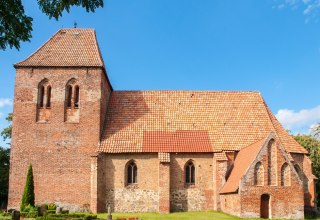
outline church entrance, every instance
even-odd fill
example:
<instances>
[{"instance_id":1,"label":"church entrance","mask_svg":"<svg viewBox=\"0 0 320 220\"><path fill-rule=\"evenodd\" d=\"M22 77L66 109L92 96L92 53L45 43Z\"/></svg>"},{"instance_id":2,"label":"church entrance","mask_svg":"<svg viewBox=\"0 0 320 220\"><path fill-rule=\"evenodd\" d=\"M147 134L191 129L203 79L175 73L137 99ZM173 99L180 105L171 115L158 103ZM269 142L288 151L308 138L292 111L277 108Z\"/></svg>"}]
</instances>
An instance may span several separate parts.
<instances>
[{"instance_id":1,"label":"church entrance","mask_svg":"<svg viewBox=\"0 0 320 220\"><path fill-rule=\"evenodd\" d=\"M270 195L266 194L264 194L261 196L261 200L260 213L261 218L265 218L266 219L270 218Z\"/></svg>"}]
</instances>

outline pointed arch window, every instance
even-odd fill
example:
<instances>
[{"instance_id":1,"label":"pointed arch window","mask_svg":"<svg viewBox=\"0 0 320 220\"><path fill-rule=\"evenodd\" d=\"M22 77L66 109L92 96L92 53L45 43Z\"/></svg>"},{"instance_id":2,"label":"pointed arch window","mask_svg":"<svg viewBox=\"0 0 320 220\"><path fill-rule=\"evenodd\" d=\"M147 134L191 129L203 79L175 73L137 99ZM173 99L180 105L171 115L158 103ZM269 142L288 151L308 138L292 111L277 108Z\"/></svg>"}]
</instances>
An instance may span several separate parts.
<instances>
[{"instance_id":1,"label":"pointed arch window","mask_svg":"<svg viewBox=\"0 0 320 220\"><path fill-rule=\"evenodd\" d=\"M74 103L74 107L77 108L79 107L79 87L77 84L75 87Z\"/></svg>"},{"instance_id":2,"label":"pointed arch window","mask_svg":"<svg viewBox=\"0 0 320 220\"><path fill-rule=\"evenodd\" d=\"M137 179L138 171L136 163L134 161L130 161L127 166L126 171L127 169L127 185L133 184L137 184Z\"/></svg>"},{"instance_id":3,"label":"pointed arch window","mask_svg":"<svg viewBox=\"0 0 320 220\"><path fill-rule=\"evenodd\" d=\"M49 108L51 107L51 86L48 86L47 89L47 100L46 107Z\"/></svg>"},{"instance_id":4,"label":"pointed arch window","mask_svg":"<svg viewBox=\"0 0 320 220\"><path fill-rule=\"evenodd\" d=\"M44 102L44 93L45 89L43 85L41 85L39 91L39 101L38 101L40 109L41 108L43 108Z\"/></svg>"},{"instance_id":5,"label":"pointed arch window","mask_svg":"<svg viewBox=\"0 0 320 220\"><path fill-rule=\"evenodd\" d=\"M185 169L185 183L188 185L194 185L195 183L195 167L193 162L192 161L188 161L186 164Z\"/></svg>"},{"instance_id":6,"label":"pointed arch window","mask_svg":"<svg viewBox=\"0 0 320 220\"><path fill-rule=\"evenodd\" d=\"M80 99L79 98L80 92L80 88L78 84L76 79L72 79L68 81L66 88L66 107L69 108L73 109L75 108L79 108L80 102L79 104Z\"/></svg>"},{"instance_id":7,"label":"pointed arch window","mask_svg":"<svg viewBox=\"0 0 320 220\"><path fill-rule=\"evenodd\" d=\"M49 79L44 79L39 83L38 90L38 108L51 108L51 86L48 80Z\"/></svg>"},{"instance_id":8,"label":"pointed arch window","mask_svg":"<svg viewBox=\"0 0 320 220\"><path fill-rule=\"evenodd\" d=\"M259 162L255 165L254 176L254 185L263 186L264 184L264 168L262 163L260 162Z\"/></svg>"},{"instance_id":9,"label":"pointed arch window","mask_svg":"<svg viewBox=\"0 0 320 220\"><path fill-rule=\"evenodd\" d=\"M72 104L72 86L70 85L68 85L67 90L67 107L70 108L71 108Z\"/></svg>"},{"instance_id":10,"label":"pointed arch window","mask_svg":"<svg viewBox=\"0 0 320 220\"><path fill-rule=\"evenodd\" d=\"M291 173L290 166L286 163L284 163L281 168L281 186L291 186Z\"/></svg>"}]
</instances>

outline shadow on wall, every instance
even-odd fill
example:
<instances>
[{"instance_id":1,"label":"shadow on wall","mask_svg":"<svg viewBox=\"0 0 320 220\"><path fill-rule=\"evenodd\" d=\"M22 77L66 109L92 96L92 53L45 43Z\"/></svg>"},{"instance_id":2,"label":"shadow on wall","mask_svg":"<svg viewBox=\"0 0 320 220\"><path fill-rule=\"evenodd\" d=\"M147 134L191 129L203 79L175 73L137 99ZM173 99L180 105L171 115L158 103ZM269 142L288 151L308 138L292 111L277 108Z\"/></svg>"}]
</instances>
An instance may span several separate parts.
<instances>
[{"instance_id":1,"label":"shadow on wall","mask_svg":"<svg viewBox=\"0 0 320 220\"><path fill-rule=\"evenodd\" d=\"M98 193L98 197L102 196L100 197L102 198L97 200L103 203L98 206L103 210L100 211L104 212L107 211L109 206L110 206L112 211L114 211L115 205L115 191L114 193L115 185L114 186L115 178L115 167L112 161L113 160L107 160L106 155L108 154L104 153L103 154L103 159L101 168L104 170L105 174L103 179L100 179L104 181L101 185L100 192Z\"/></svg>"},{"instance_id":2,"label":"shadow on wall","mask_svg":"<svg viewBox=\"0 0 320 220\"><path fill-rule=\"evenodd\" d=\"M103 139L107 139L114 134L129 126L135 122L149 112L149 108L145 101L145 97L141 91L114 91L111 95L108 106L107 115L103 135Z\"/></svg>"},{"instance_id":3,"label":"shadow on wall","mask_svg":"<svg viewBox=\"0 0 320 220\"><path fill-rule=\"evenodd\" d=\"M171 158L171 163L172 171L171 176L176 177L174 178L170 178L170 211L173 212L178 212L187 211L189 210L188 203L188 191L185 185L184 179L185 177L184 171L175 158Z\"/></svg>"}]
</instances>

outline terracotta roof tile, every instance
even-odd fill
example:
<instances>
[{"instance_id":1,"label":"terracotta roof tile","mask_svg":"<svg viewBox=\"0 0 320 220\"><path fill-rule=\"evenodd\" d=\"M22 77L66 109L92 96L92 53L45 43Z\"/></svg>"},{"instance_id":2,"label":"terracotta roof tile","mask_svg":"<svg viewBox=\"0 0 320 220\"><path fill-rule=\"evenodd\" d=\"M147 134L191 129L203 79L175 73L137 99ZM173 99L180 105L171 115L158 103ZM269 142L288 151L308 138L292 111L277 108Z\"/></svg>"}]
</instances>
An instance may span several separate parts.
<instances>
[{"instance_id":1,"label":"terracotta roof tile","mask_svg":"<svg viewBox=\"0 0 320 220\"><path fill-rule=\"evenodd\" d=\"M304 148L287 132L276 118L272 113L268 107L265 102L264 102L267 111L270 118L272 122L274 127L274 131L275 131L280 141L284 146L286 151L294 153L308 153L308 151Z\"/></svg>"},{"instance_id":2,"label":"terracotta roof tile","mask_svg":"<svg viewBox=\"0 0 320 220\"><path fill-rule=\"evenodd\" d=\"M145 131L143 137L143 147L142 151L145 152L212 152L212 147L209 138L208 131L178 131L174 132L152 131Z\"/></svg>"},{"instance_id":3,"label":"terracotta roof tile","mask_svg":"<svg viewBox=\"0 0 320 220\"><path fill-rule=\"evenodd\" d=\"M191 91L114 91L111 95L108 107L103 135L99 149L100 152L118 153L127 152L144 152L145 135L149 132L157 132L157 145L158 150L163 146L167 146L168 137L177 131L184 131L188 132L193 131L206 131L208 134L212 152L218 152L230 150L239 150L266 137L272 131L276 133L285 149L289 152L306 153L307 151L302 147L285 131L272 114L261 96L259 92ZM161 141L161 135L165 137ZM165 153L165 148L161 150ZM150 149L151 145L146 148Z\"/></svg>"},{"instance_id":4,"label":"terracotta roof tile","mask_svg":"<svg viewBox=\"0 0 320 220\"><path fill-rule=\"evenodd\" d=\"M234 162L234 167L230 174L230 175L227 181L220 192L221 193L232 193L237 191L239 186L239 183L241 179L245 174L252 163L255 159L258 153L265 142L266 138L263 139L251 145L240 150Z\"/></svg>"},{"instance_id":5,"label":"terracotta roof tile","mask_svg":"<svg viewBox=\"0 0 320 220\"><path fill-rule=\"evenodd\" d=\"M55 34L44 44L34 53L26 59L22 61L15 64L15 67L26 67L30 66L34 67L43 66L58 67L62 66L83 67L103 67L104 65L103 61L98 45L96 38L95 31L92 29L85 29L74 28L70 29L61 29Z\"/></svg>"}]
</instances>

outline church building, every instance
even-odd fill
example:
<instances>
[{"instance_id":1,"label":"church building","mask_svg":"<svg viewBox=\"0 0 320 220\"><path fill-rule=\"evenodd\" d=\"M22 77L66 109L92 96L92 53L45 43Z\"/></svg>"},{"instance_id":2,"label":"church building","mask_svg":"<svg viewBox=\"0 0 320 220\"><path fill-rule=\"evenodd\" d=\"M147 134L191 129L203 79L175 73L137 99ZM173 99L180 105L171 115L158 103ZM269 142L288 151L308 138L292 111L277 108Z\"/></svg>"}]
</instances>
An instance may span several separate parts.
<instances>
[{"instance_id":1,"label":"church building","mask_svg":"<svg viewBox=\"0 0 320 220\"><path fill-rule=\"evenodd\" d=\"M113 89L106 70L93 29L60 29L36 51L24 60L15 64L16 74L14 97L13 125L9 188L9 208L19 209L25 183L28 166L32 163L34 174L36 204L53 203L71 211L91 210L93 212L105 212L108 207L117 212L155 212L166 213L180 211L194 211L217 210L241 217L284 218L300 219L304 217L304 209L315 207L315 184L311 161L308 157L308 152L292 138L273 115L259 92L247 91L118 91Z\"/></svg>"}]
</instances>

